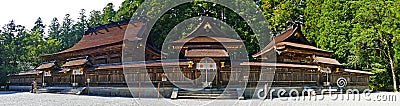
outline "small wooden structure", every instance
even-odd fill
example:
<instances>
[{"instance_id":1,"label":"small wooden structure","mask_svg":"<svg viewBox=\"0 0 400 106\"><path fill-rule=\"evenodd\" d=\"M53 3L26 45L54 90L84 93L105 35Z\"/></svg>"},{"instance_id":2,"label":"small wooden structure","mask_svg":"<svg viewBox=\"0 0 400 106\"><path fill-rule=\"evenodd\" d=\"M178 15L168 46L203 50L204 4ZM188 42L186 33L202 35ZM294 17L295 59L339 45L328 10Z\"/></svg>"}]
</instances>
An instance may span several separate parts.
<instances>
[{"instance_id":1,"label":"small wooden structure","mask_svg":"<svg viewBox=\"0 0 400 106\"><path fill-rule=\"evenodd\" d=\"M341 64L335 59L331 58L334 52L320 49L310 44L306 38L301 31L301 23L296 23L289 29L285 32L275 37L273 41L269 43L266 47L259 52L253 55L253 57L259 60L263 60L263 62L247 62L240 64L242 65L256 67L275 67L275 75L272 86L279 87L293 87L316 86L331 86L335 87L338 79L342 77L347 79L349 88L352 87L357 88L361 88L361 90L368 89L369 76L373 73L359 70L348 71L352 69L347 69L343 68ZM276 59L276 63L267 63L272 59ZM260 74L255 72L254 74Z\"/></svg>"}]
</instances>

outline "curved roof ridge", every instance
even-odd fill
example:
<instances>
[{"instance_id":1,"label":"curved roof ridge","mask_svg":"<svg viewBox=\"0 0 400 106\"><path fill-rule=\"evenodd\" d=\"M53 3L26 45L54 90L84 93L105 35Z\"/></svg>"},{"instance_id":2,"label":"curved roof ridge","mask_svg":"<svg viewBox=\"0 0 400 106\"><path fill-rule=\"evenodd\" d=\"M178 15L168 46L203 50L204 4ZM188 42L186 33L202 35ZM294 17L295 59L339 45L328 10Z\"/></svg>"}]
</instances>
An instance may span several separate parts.
<instances>
[{"instance_id":1,"label":"curved roof ridge","mask_svg":"<svg viewBox=\"0 0 400 106\"><path fill-rule=\"evenodd\" d=\"M259 52L251 56L256 57L258 57L267 52L273 47L275 47L276 44L283 41L288 38L292 35L293 35L294 32L296 32L297 28L296 26L294 29L290 29L285 32L284 33L277 36L273 38L273 40Z\"/></svg>"},{"instance_id":2,"label":"curved roof ridge","mask_svg":"<svg viewBox=\"0 0 400 106\"><path fill-rule=\"evenodd\" d=\"M212 20L215 18L211 17L204 17L203 15L202 20L202 22L191 32L186 36L186 38L200 36L206 36L210 33L212 33L217 36L228 37L225 35L227 34L220 30L220 29ZM200 30L200 29L204 29L205 30Z\"/></svg>"},{"instance_id":3,"label":"curved roof ridge","mask_svg":"<svg viewBox=\"0 0 400 106\"><path fill-rule=\"evenodd\" d=\"M145 23L138 21L136 21L132 23L122 23L109 26L107 29L100 29L95 31L96 34L91 33L83 35L83 37L76 44L69 48L59 52L51 54L46 54L42 55L42 57L49 56L51 56L59 54L68 53L76 51L99 47L99 46L110 45L114 44L121 43L123 42L125 33L127 28L128 28L128 24L133 24L129 33L130 34L139 34L141 30L141 29L146 28ZM140 40L140 38L136 37L135 36L134 40Z\"/></svg>"},{"instance_id":4,"label":"curved roof ridge","mask_svg":"<svg viewBox=\"0 0 400 106\"><path fill-rule=\"evenodd\" d=\"M112 22L107 24L99 25L94 27L90 27L85 30L84 35L87 35L91 33L96 32L96 31L105 29L117 26L122 26L120 25L128 24L130 20L126 19L121 21L116 22Z\"/></svg>"}]
</instances>

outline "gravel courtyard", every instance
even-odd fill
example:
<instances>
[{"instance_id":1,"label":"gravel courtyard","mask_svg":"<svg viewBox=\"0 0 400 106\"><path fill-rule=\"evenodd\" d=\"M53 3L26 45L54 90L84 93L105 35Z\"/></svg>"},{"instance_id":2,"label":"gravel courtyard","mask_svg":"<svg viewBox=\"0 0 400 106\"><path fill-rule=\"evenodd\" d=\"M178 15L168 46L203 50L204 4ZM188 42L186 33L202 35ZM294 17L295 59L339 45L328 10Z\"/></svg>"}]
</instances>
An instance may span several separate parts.
<instances>
[{"instance_id":1,"label":"gravel courtyard","mask_svg":"<svg viewBox=\"0 0 400 106\"><path fill-rule=\"evenodd\" d=\"M392 106L400 104L400 93L390 93L386 92L376 93L372 93L367 101L364 97L358 98L354 100L350 94L350 98L348 101L346 98L342 100L340 97L349 97L345 94L339 94L337 100L333 100L329 95L320 95L316 96L318 100L312 99L312 100L300 98L292 97L284 97L271 100L217 100L210 100L202 99L198 100L184 99L173 100L167 99L158 99L140 98L142 99L134 98L112 97L86 96L82 95L51 94L47 93L35 94L24 92L0 92L0 106L16 105L29 106L35 105L56 106L77 106L75 105L83 106L104 105L111 106L109 105L126 106L126 105L139 106L143 105L150 106L180 105L190 106L195 105L208 105L212 106L216 105L221 106L225 106L238 105L242 106L247 105L263 105L274 106L278 105L301 106L305 105L312 106L340 106L345 105L352 106L350 105L356 106L360 105L369 106L373 105L386 106Z\"/></svg>"}]
</instances>

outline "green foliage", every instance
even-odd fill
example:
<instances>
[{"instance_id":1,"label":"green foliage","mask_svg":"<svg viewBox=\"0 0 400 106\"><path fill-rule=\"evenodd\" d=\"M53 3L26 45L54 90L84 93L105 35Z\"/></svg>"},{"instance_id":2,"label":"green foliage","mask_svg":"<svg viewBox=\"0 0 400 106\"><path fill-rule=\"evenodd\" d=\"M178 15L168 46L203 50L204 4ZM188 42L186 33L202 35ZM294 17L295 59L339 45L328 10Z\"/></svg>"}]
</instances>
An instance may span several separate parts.
<instances>
[{"instance_id":1,"label":"green foliage","mask_svg":"<svg viewBox=\"0 0 400 106\"><path fill-rule=\"evenodd\" d=\"M335 55L339 60L340 62L344 63L345 67L366 70L371 70L375 75L371 76L371 83L374 89L383 90L396 89L394 88L397 78L396 79L399 61L398 63L399 56L397 51L399 50L398 42L399 34L399 1L376 1L362 0L358 1L324 0L306 1L305 17L306 29L305 30L307 37L311 39L317 46L326 49L335 51Z\"/></svg>"},{"instance_id":2,"label":"green foliage","mask_svg":"<svg viewBox=\"0 0 400 106\"><path fill-rule=\"evenodd\" d=\"M56 39L61 38L60 35L60 23L59 23L57 18L53 18L50 25L47 27L49 27L48 32L48 38L52 39Z\"/></svg>"},{"instance_id":3,"label":"green foliage","mask_svg":"<svg viewBox=\"0 0 400 106\"><path fill-rule=\"evenodd\" d=\"M156 47L160 49L162 45L165 41L164 40L168 34L176 25L185 20L193 17L204 16L210 16L218 19L224 22L229 25L240 35L241 39L245 40L246 49L250 54L254 54L259 50L258 41L256 40L256 36L248 24L238 14L226 7L216 4L208 2L193 2L189 3L186 3L173 8L168 11L162 16L158 19L156 23L152 29L150 33L150 38L157 38L148 40L155 42ZM188 27L184 30L193 30L198 25L188 25L193 27Z\"/></svg>"},{"instance_id":4,"label":"green foliage","mask_svg":"<svg viewBox=\"0 0 400 106\"><path fill-rule=\"evenodd\" d=\"M94 27L100 25L101 25L102 17L101 12L99 11L94 10L90 12L88 24L89 24L89 27Z\"/></svg>"},{"instance_id":5,"label":"green foliage","mask_svg":"<svg viewBox=\"0 0 400 106\"><path fill-rule=\"evenodd\" d=\"M106 7L104 9L103 7L102 15L102 19L101 24L106 24L110 23L115 16L116 15L116 11L112 8L115 6L111 3L108 3Z\"/></svg>"},{"instance_id":6,"label":"green foliage","mask_svg":"<svg viewBox=\"0 0 400 106\"><path fill-rule=\"evenodd\" d=\"M136 11L136 10L144 0L125 0L125 2L124 0L116 13L115 17L111 20L115 22L118 21L128 19L130 19Z\"/></svg>"},{"instance_id":7,"label":"green foliage","mask_svg":"<svg viewBox=\"0 0 400 106\"><path fill-rule=\"evenodd\" d=\"M272 31L277 32L279 32L285 30L285 28L287 28L288 23L298 20L299 20L300 16L305 14L303 12L305 6L303 0L260 0L260 6L259 6L265 16L268 20L268 22Z\"/></svg>"}]
</instances>

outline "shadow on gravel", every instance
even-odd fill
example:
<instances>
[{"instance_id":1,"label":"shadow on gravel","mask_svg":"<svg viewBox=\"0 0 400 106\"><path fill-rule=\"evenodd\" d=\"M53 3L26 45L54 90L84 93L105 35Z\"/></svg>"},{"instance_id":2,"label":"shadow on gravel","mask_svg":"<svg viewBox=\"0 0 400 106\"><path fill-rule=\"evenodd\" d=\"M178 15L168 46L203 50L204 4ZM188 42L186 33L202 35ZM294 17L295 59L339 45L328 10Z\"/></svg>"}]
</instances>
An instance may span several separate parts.
<instances>
[{"instance_id":1,"label":"shadow on gravel","mask_svg":"<svg viewBox=\"0 0 400 106\"><path fill-rule=\"evenodd\" d=\"M16 91L0 91L0 95L14 94L19 92Z\"/></svg>"}]
</instances>

